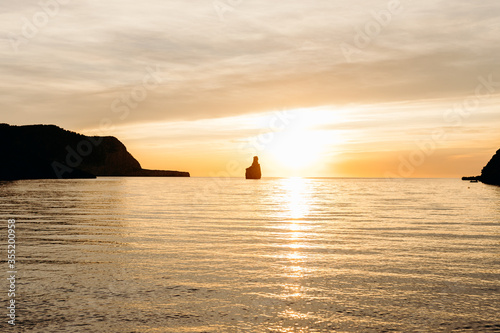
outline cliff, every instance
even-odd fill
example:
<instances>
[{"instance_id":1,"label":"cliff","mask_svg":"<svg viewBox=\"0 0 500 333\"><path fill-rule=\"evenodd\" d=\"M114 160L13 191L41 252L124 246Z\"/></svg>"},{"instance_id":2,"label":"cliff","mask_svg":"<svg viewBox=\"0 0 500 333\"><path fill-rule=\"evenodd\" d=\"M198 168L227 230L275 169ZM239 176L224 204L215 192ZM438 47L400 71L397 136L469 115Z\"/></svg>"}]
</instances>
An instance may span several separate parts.
<instances>
[{"instance_id":1,"label":"cliff","mask_svg":"<svg viewBox=\"0 0 500 333\"><path fill-rule=\"evenodd\" d=\"M2 161L0 165L0 180L29 179L85 178L94 178L98 176L144 176L167 177L190 177L188 172L149 170L143 169L138 161L129 153L124 145L115 137L101 137L95 136L91 137L68 131L53 125L11 126L7 124L0 124L0 154Z\"/></svg>"},{"instance_id":2,"label":"cliff","mask_svg":"<svg viewBox=\"0 0 500 333\"><path fill-rule=\"evenodd\" d=\"M482 170L481 174L480 179L483 183L493 185L500 185L500 151L499 149L496 153L488 163Z\"/></svg>"}]
</instances>

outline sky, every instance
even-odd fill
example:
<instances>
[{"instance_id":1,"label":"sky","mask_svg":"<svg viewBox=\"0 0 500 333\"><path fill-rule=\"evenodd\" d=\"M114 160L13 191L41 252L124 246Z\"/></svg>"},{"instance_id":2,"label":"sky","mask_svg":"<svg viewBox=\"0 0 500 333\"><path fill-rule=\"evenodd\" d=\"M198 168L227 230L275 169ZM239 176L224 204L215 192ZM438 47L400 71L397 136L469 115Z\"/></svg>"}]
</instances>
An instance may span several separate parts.
<instances>
[{"instance_id":1,"label":"sky","mask_svg":"<svg viewBox=\"0 0 500 333\"><path fill-rule=\"evenodd\" d=\"M16 125L51 124L88 135L112 135L118 137L144 168L189 171L192 176L240 177L258 154L264 177L457 177L477 174L500 146L500 65L500 4L497 0L473 1L323 0L270 2L262 0L160 0L128 1L22 0L0 4L0 122Z\"/></svg>"}]
</instances>

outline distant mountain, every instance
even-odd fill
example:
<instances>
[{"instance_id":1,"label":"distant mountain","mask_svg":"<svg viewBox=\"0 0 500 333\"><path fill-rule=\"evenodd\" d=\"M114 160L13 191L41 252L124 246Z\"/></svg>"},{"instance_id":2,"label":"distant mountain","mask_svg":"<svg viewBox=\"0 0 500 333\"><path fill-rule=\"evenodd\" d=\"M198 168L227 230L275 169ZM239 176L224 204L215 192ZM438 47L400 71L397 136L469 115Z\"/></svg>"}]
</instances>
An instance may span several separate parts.
<instances>
[{"instance_id":1,"label":"distant mountain","mask_svg":"<svg viewBox=\"0 0 500 333\"><path fill-rule=\"evenodd\" d=\"M188 172L153 170L142 169L140 163L128 152L126 148L117 138L109 136L103 137L95 136L91 137L68 131L54 125L41 125L13 126L6 124L0 124L0 180L33 179L84 178L95 178L99 176L186 177L190 176Z\"/></svg>"},{"instance_id":2,"label":"distant mountain","mask_svg":"<svg viewBox=\"0 0 500 333\"><path fill-rule=\"evenodd\" d=\"M480 175L480 180L484 183L494 185L500 185L500 148L488 163L482 170L481 177Z\"/></svg>"},{"instance_id":3,"label":"distant mountain","mask_svg":"<svg viewBox=\"0 0 500 333\"><path fill-rule=\"evenodd\" d=\"M481 176L463 177L462 176L462 180L480 181L486 184L493 185L500 185L500 150L498 150L488 163L482 170Z\"/></svg>"}]
</instances>

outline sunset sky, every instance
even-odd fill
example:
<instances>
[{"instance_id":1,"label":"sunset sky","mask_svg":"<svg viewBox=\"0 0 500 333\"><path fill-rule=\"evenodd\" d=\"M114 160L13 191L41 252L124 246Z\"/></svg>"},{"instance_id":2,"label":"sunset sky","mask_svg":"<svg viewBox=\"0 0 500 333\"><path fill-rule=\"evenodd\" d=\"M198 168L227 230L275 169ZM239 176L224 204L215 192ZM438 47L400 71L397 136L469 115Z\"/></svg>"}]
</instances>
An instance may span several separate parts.
<instances>
[{"instance_id":1,"label":"sunset sky","mask_svg":"<svg viewBox=\"0 0 500 333\"><path fill-rule=\"evenodd\" d=\"M459 0L385 1L350 1L324 0L271 2L262 0L172 0L118 1L22 0L0 4L0 121L14 125L51 124L88 135L112 135L118 137L145 168L190 171L192 176L242 176L242 170L250 165L255 154L259 156L264 176L355 177L455 177L477 174L500 146L500 2L496 0L476 2Z\"/></svg>"}]
</instances>

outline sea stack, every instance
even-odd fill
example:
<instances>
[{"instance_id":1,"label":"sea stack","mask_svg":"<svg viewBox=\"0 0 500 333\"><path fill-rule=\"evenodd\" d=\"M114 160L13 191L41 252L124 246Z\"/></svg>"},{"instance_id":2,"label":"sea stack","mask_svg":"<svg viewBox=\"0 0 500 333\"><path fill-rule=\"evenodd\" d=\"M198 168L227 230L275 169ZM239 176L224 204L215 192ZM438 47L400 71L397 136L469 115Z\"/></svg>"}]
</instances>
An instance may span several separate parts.
<instances>
[{"instance_id":1,"label":"sea stack","mask_svg":"<svg viewBox=\"0 0 500 333\"><path fill-rule=\"evenodd\" d=\"M261 170L260 165L258 162L258 157L256 156L254 156L252 165L248 168L246 168L246 173L245 175L246 179L261 179Z\"/></svg>"}]
</instances>

